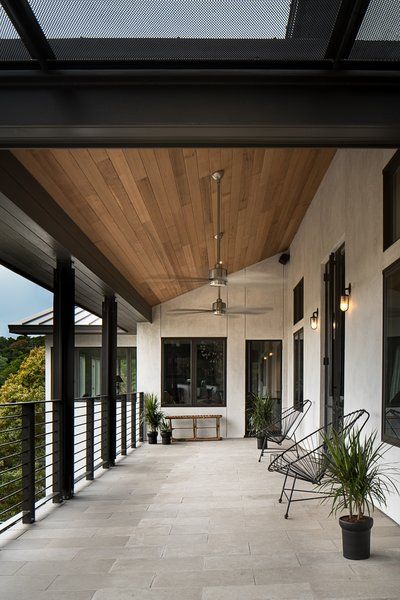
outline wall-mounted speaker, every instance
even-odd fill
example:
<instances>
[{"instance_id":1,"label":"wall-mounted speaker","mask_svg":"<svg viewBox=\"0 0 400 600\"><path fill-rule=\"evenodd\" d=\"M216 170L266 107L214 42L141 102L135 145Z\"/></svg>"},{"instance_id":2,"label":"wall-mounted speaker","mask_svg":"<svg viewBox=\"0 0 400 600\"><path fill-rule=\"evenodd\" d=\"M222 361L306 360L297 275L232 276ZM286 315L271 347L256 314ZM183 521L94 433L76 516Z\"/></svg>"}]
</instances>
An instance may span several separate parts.
<instances>
[{"instance_id":1,"label":"wall-mounted speaker","mask_svg":"<svg viewBox=\"0 0 400 600\"><path fill-rule=\"evenodd\" d=\"M290 258L290 254L288 253L283 253L279 258L279 263L283 265L285 265L289 262Z\"/></svg>"}]
</instances>

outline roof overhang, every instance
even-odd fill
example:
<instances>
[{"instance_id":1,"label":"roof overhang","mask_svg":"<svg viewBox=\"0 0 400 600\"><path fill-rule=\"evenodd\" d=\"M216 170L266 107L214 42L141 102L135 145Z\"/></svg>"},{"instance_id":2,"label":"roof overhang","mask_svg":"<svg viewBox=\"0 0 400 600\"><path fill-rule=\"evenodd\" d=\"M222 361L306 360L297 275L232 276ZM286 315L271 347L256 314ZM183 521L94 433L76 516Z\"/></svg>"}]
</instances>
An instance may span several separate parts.
<instances>
[{"instance_id":1,"label":"roof overhang","mask_svg":"<svg viewBox=\"0 0 400 600\"><path fill-rule=\"evenodd\" d=\"M101 316L104 296L116 294L118 305L118 325L125 330L134 332L138 321L151 321L152 309L147 303L126 279L92 243L52 198L8 151L0 151L0 263L27 278L52 291L54 269L58 258L72 257L75 271L76 304L96 315Z\"/></svg>"}]
</instances>

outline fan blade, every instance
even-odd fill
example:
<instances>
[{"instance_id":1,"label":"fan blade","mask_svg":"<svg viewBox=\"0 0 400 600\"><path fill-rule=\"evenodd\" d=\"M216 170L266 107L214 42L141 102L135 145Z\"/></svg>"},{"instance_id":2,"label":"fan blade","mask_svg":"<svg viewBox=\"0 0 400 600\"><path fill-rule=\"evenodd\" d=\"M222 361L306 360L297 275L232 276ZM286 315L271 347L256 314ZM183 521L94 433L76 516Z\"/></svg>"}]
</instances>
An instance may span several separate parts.
<instances>
[{"instance_id":1,"label":"fan blade","mask_svg":"<svg viewBox=\"0 0 400 600\"><path fill-rule=\"evenodd\" d=\"M172 309L168 311L168 313L181 314L193 314L208 313L212 313L214 312L210 309Z\"/></svg>"},{"instance_id":2,"label":"fan blade","mask_svg":"<svg viewBox=\"0 0 400 600\"><path fill-rule=\"evenodd\" d=\"M258 272L239 272L228 276L228 286L232 287L234 286L251 287L258 288L262 289L269 285L279 283L281 280L278 275L268 273Z\"/></svg>"},{"instance_id":3,"label":"fan blade","mask_svg":"<svg viewBox=\"0 0 400 600\"><path fill-rule=\"evenodd\" d=\"M148 281L155 282L155 283L160 282L173 282L175 281L180 282L195 283L199 282L201 283L206 282L208 283L210 281L209 278L203 277L178 277L180 276L175 277L171 276L172 277L166 276L162 276L158 277L152 277L148 278Z\"/></svg>"},{"instance_id":4,"label":"fan blade","mask_svg":"<svg viewBox=\"0 0 400 600\"><path fill-rule=\"evenodd\" d=\"M234 308L232 309L228 308L226 314L231 315L259 315L264 314L273 310L273 308L271 307L265 307L263 308Z\"/></svg>"}]
</instances>

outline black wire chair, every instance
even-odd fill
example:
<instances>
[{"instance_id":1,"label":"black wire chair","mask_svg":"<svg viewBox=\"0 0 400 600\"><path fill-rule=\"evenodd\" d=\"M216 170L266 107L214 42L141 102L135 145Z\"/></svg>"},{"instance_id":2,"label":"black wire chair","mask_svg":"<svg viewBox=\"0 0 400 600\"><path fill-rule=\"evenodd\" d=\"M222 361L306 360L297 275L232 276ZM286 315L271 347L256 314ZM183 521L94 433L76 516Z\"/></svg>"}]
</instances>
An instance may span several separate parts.
<instances>
[{"instance_id":1,"label":"black wire chair","mask_svg":"<svg viewBox=\"0 0 400 600\"><path fill-rule=\"evenodd\" d=\"M335 429L332 423L315 431L302 439L280 454L272 458L268 471L280 473L285 476L279 502L285 497L288 502L285 518L288 519L291 503L321 498L330 495L314 490L310 490L295 488L298 480L316 485L320 484L326 472L327 464L325 450L324 435L329 435L330 430L338 433L350 433L357 423L360 432L368 420L370 415L366 410L360 409L342 417L340 426ZM313 496L304 498L293 498L294 492L313 494ZM292 486L286 487L286 482L289 477L293 479Z\"/></svg>"},{"instance_id":2,"label":"black wire chair","mask_svg":"<svg viewBox=\"0 0 400 600\"><path fill-rule=\"evenodd\" d=\"M302 421L311 407L311 400L306 400L302 403L301 410L297 407L290 407L284 410L281 415L274 420L265 428L260 432L263 438L263 444L258 463L260 462L266 451L271 451L275 449L268 448L268 442L272 442L276 444L281 445L285 439L295 439L295 434Z\"/></svg>"}]
</instances>

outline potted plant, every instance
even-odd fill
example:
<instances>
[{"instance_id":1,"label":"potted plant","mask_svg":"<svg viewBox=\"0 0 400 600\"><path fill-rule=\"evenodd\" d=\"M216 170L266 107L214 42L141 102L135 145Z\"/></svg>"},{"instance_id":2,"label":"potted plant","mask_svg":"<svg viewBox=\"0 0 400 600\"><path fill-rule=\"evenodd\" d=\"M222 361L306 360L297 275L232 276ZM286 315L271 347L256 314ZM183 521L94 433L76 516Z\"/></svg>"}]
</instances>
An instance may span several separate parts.
<instances>
[{"instance_id":1,"label":"potted plant","mask_svg":"<svg viewBox=\"0 0 400 600\"><path fill-rule=\"evenodd\" d=\"M142 419L147 426L149 430L147 433L148 441L149 444L157 444L158 430L163 420L163 414L159 408L158 400L157 395L153 394L145 394L144 399L144 405Z\"/></svg>"},{"instance_id":2,"label":"potted plant","mask_svg":"<svg viewBox=\"0 0 400 600\"><path fill-rule=\"evenodd\" d=\"M271 422L273 417L273 401L271 397L267 396L266 397L253 393L251 396L252 405L250 409L249 424L252 431L257 436L257 445L258 449L262 449L263 439L264 438L263 431Z\"/></svg>"},{"instance_id":3,"label":"potted plant","mask_svg":"<svg viewBox=\"0 0 400 600\"><path fill-rule=\"evenodd\" d=\"M171 443L172 434L172 430L168 422L164 419L163 419L161 424L160 427L160 431L163 445L170 445Z\"/></svg>"},{"instance_id":4,"label":"potted plant","mask_svg":"<svg viewBox=\"0 0 400 600\"><path fill-rule=\"evenodd\" d=\"M346 509L349 513L339 517L339 523L342 530L343 556L349 559L356 560L367 559L370 555L370 538L373 521L371 515L376 504L386 507L386 497L389 492L397 489L391 475L398 471L381 462L385 451L383 443L376 444L377 433L375 432L361 440L360 432L354 431L347 433L325 435L327 469L325 478L319 487L328 495L323 501L330 500L332 504L331 515Z\"/></svg>"}]
</instances>

